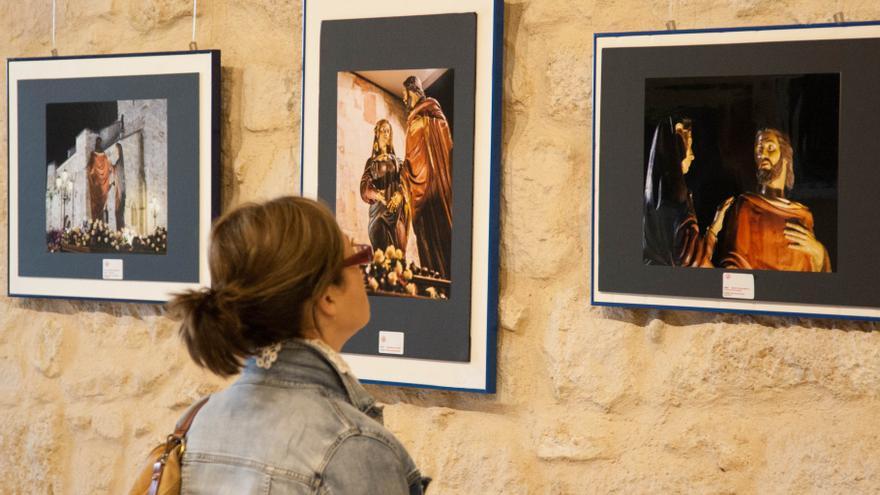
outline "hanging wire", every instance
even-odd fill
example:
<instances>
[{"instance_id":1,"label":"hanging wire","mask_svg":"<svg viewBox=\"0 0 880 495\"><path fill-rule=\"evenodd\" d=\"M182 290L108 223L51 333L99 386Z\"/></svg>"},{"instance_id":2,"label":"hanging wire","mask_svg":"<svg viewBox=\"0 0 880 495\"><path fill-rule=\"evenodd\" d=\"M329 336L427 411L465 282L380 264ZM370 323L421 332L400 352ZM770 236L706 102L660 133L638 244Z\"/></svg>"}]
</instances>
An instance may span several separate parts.
<instances>
[{"instance_id":1,"label":"hanging wire","mask_svg":"<svg viewBox=\"0 0 880 495\"><path fill-rule=\"evenodd\" d=\"M193 0L192 30L192 38L189 46L191 50L198 50L198 46L196 40L197 15L197 4L198 0Z\"/></svg>"},{"instance_id":2,"label":"hanging wire","mask_svg":"<svg viewBox=\"0 0 880 495\"><path fill-rule=\"evenodd\" d=\"M56 0L52 0L52 25L51 36L52 48L51 52L52 56L58 56L58 53L56 43Z\"/></svg>"},{"instance_id":3,"label":"hanging wire","mask_svg":"<svg viewBox=\"0 0 880 495\"><path fill-rule=\"evenodd\" d=\"M667 18L669 19L666 23L666 28L670 31L674 31L677 29L675 20L674 15L674 6L673 4L675 0L668 0L668 14Z\"/></svg>"}]
</instances>

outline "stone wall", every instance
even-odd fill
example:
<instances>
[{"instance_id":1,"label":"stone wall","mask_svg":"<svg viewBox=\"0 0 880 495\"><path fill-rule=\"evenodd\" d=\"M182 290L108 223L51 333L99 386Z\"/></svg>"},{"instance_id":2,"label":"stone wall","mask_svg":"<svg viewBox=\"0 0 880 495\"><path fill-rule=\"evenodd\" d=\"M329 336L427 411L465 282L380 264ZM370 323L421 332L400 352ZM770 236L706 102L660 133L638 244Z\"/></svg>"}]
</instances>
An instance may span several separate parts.
<instances>
[{"instance_id":1,"label":"stone wall","mask_svg":"<svg viewBox=\"0 0 880 495\"><path fill-rule=\"evenodd\" d=\"M839 9L851 20L880 19L880 6L873 0L806 1L732 0L511 0L506 7L501 272L498 394L490 396L384 387L369 387L387 406L387 425L401 438L425 472L435 478L432 494L696 493L870 493L880 491L880 335L872 323L702 313L592 308L588 302L592 32L659 29L672 17L684 28L825 22ZM188 402L225 384L193 366L177 339L175 324L157 306L67 301L0 299L0 452L0 480L4 493L121 494L149 446L161 439ZM200 3L199 46L223 49L223 205L298 192L301 4L293 0L232 0ZM190 39L188 0L67 0L59 3L58 43L61 54L184 50ZM49 54L51 1L0 2L0 52L5 57ZM6 231L6 173L0 177L0 228ZM0 231L0 252L6 253L6 235ZM0 263L0 279L6 278L6 263ZM8 150L2 139L0 157Z\"/></svg>"}]
</instances>

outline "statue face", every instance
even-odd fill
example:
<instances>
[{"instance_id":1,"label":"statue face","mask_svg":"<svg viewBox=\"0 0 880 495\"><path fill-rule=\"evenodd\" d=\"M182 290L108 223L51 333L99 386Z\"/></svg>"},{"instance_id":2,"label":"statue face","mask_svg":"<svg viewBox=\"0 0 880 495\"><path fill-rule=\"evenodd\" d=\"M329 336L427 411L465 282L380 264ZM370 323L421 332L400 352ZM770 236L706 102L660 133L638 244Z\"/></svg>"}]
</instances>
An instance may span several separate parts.
<instances>
[{"instance_id":1,"label":"statue face","mask_svg":"<svg viewBox=\"0 0 880 495\"><path fill-rule=\"evenodd\" d=\"M684 126L679 122L675 127L676 134L682 139L685 151L685 155L681 162L681 168L683 176L687 174L693 161L695 158L692 147L693 143L693 137L692 130L684 128Z\"/></svg>"},{"instance_id":2,"label":"statue face","mask_svg":"<svg viewBox=\"0 0 880 495\"><path fill-rule=\"evenodd\" d=\"M755 147L755 159L759 184L768 185L781 177L784 186L784 176L785 164L780 149L780 145L776 136L770 133L762 132L757 137Z\"/></svg>"},{"instance_id":3,"label":"statue face","mask_svg":"<svg viewBox=\"0 0 880 495\"><path fill-rule=\"evenodd\" d=\"M414 102L412 102L413 98L409 90L404 87L402 95L402 99L405 106L408 110L413 108L414 104Z\"/></svg>"},{"instance_id":4,"label":"statue face","mask_svg":"<svg viewBox=\"0 0 880 495\"><path fill-rule=\"evenodd\" d=\"M384 122L380 127L378 131L378 140L380 149L386 148L391 142L391 136L392 132L390 124Z\"/></svg>"}]
</instances>

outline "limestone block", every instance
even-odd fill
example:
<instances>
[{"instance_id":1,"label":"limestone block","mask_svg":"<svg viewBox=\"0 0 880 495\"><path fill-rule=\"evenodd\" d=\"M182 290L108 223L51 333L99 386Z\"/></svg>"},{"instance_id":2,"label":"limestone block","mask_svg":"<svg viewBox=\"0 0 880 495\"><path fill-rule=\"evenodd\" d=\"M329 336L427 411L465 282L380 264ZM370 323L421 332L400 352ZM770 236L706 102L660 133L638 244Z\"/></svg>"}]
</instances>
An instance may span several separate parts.
<instances>
[{"instance_id":1,"label":"limestone block","mask_svg":"<svg viewBox=\"0 0 880 495\"><path fill-rule=\"evenodd\" d=\"M590 25L594 7L594 1L584 1L574 2L563 0L543 0L539 1L524 2L526 6L523 16L523 22L528 30L535 35L539 35L545 32L557 30L563 25L567 23L583 26Z\"/></svg>"},{"instance_id":2,"label":"limestone block","mask_svg":"<svg viewBox=\"0 0 880 495\"><path fill-rule=\"evenodd\" d=\"M139 424L134 427L134 434L135 438L141 438L152 433L153 431L153 425L149 424Z\"/></svg>"},{"instance_id":3,"label":"limestone block","mask_svg":"<svg viewBox=\"0 0 880 495\"><path fill-rule=\"evenodd\" d=\"M509 296L502 299L499 304L500 326L506 330L517 331L523 322L528 319L529 311L529 306L522 301L513 296Z\"/></svg>"},{"instance_id":4,"label":"limestone block","mask_svg":"<svg viewBox=\"0 0 880 495\"><path fill-rule=\"evenodd\" d=\"M222 5L222 16L218 21L222 29L223 37L234 42L224 44L224 59L231 65L248 66L254 63L264 63L288 67L299 72L300 40L299 34L301 23L300 14L302 9L301 4L288 9L283 2L252 0L225 1Z\"/></svg>"},{"instance_id":5,"label":"limestone block","mask_svg":"<svg viewBox=\"0 0 880 495\"><path fill-rule=\"evenodd\" d=\"M434 478L430 489L438 493L524 494L532 493L527 473L530 456L523 455L525 450L522 444L524 432L508 418L500 415L475 412L457 412L426 410L406 405L386 406L385 416L386 424L404 443L419 467L425 474Z\"/></svg>"},{"instance_id":6,"label":"limestone block","mask_svg":"<svg viewBox=\"0 0 880 495\"><path fill-rule=\"evenodd\" d=\"M244 112L243 118L245 128L252 131L264 131L282 128L291 128L294 123L294 72L291 68L277 65L257 64L249 64L244 71L243 90L244 100L243 104Z\"/></svg>"},{"instance_id":7,"label":"limestone block","mask_svg":"<svg viewBox=\"0 0 880 495\"><path fill-rule=\"evenodd\" d=\"M120 363L115 365L104 362L90 364L78 363L70 368L70 372L61 376L61 387L68 400L74 401L85 400L105 402L113 399L130 395L131 368Z\"/></svg>"},{"instance_id":8,"label":"limestone block","mask_svg":"<svg viewBox=\"0 0 880 495\"><path fill-rule=\"evenodd\" d=\"M14 407L25 401L27 397L25 390L25 378L20 365L11 356L2 356L0 359L0 406L10 407Z\"/></svg>"},{"instance_id":9,"label":"limestone block","mask_svg":"<svg viewBox=\"0 0 880 495\"><path fill-rule=\"evenodd\" d=\"M791 421L780 425L769 436L767 444L766 468L756 477L758 491L772 490L781 493L865 493L876 492L880 482L880 432L871 417L871 409L867 409L858 416L842 415L829 411L819 417L815 415L805 418L803 413L787 416ZM879 411L875 407L873 411L873 418Z\"/></svg>"},{"instance_id":10,"label":"limestone block","mask_svg":"<svg viewBox=\"0 0 880 495\"><path fill-rule=\"evenodd\" d=\"M125 430L125 425L121 411L116 410L101 410L96 413L92 420L92 424L97 434L107 439L116 440L122 438Z\"/></svg>"},{"instance_id":11,"label":"limestone block","mask_svg":"<svg viewBox=\"0 0 880 495\"><path fill-rule=\"evenodd\" d=\"M57 409L53 407L27 413L25 409L9 409L0 416L0 447L7 455L0 456L0 468L4 481L4 486L11 488L10 493L63 493L63 473L59 468L59 456L64 452L63 444L66 440L61 429Z\"/></svg>"},{"instance_id":12,"label":"limestone block","mask_svg":"<svg viewBox=\"0 0 880 495\"><path fill-rule=\"evenodd\" d=\"M113 448L103 441L92 440L81 442L82 446L72 460L71 465L71 471L72 485L66 493L101 494L119 493L123 490L113 490L112 485L115 468L122 459L123 450L117 448Z\"/></svg>"},{"instance_id":13,"label":"limestone block","mask_svg":"<svg viewBox=\"0 0 880 495\"><path fill-rule=\"evenodd\" d=\"M542 438L537 450L537 455L539 459L546 461L553 461L560 460L581 462L602 459L606 448L593 438L580 436L574 436L564 433L552 433L548 432Z\"/></svg>"},{"instance_id":14,"label":"limestone block","mask_svg":"<svg viewBox=\"0 0 880 495\"><path fill-rule=\"evenodd\" d=\"M590 121L592 117L591 109L592 87L592 71L587 69L592 66L592 44L590 39L586 39L581 42L574 43L566 42L553 47L552 51L548 54L546 74L549 90L547 94L550 117L554 119L567 122L586 123Z\"/></svg>"},{"instance_id":15,"label":"limestone block","mask_svg":"<svg viewBox=\"0 0 880 495\"><path fill-rule=\"evenodd\" d=\"M876 333L846 332L830 329L796 327L770 329L753 324L736 324L718 323L710 330L700 330L691 345L667 376L671 386L672 397L691 400L734 400L745 395L757 394L761 397L774 397L779 390L793 390L800 387L811 392L849 398L864 397L878 398L878 389L867 384L880 381L880 367L877 362L880 335Z\"/></svg>"},{"instance_id":16,"label":"limestone block","mask_svg":"<svg viewBox=\"0 0 880 495\"><path fill-rule=\"evenodd\" d=\"M639 391L636 385L638 378L635 364L641 362L641 351L636 343L639 338L639 330L628 322L586 320L581 309L588 304L577 290L560 291L553 306L544 339L543 350L547 368L557 400L572 404L576 403L602 411L607 411L638 400Z\"/></svg>"},{"instance_id":17,"label":"limestone block","mask_svg":"<svg viewBox=\"0 0 880 495\"><path fill-rule=\"evenodd\" d=\"M83 406L82 404L69 406L65 411L64 422L69 431L79 432L86 431L91 428L93 419L92 414L88 405Z\"/></svg>"},{"instance_id":18,"label":"limestone block","mask_svg":"<svg viewBox=\"0 0 880 495\"><path fill-rule=\"evenodd\" d=\"M283 195L298 194L299 188L300 172L292 155L292 149L280 146L276 136L252 135L246 137L241 150L236 157L234 163L235 173L241 179L240 199L245 201L250 200L264 200Z\"/></svg>"},{"instance_id":19,"label":"limestone block","mask_svg":"<svg viewBox=\"0 0 880 495\"><path fill-rule=\"evenodd\" d=\"M56 378L60 373L60 354L64 333L58 320L48 320L40 325L40 329L32 329L33 334L33 341L30 353L31 355L30 361L33 367L48 378Z\"/></svg>"},{"instance_id":20,"label":"limestone block","mask_svg":"<svg viewBox=\"0 0 880 495\"><path fill-rule=\"evenodd\" d=\"M512 151L508 153L505 165L504 194L502 211L503 227L506 234L502 246L502 257L508 265L508 269L518 275L544 279L551 277L575 258L579 235L572 230L577 221L578 210L571 200L579 195L576 191L583 186L572 179L576 176L575 167L581 158L563 140L551 138L541 138L534 141L525 141L517 143Z\"/></svg>"},{"instance_id":21,"label":"limestone block","mask_svg":"<svg viewBox=\"0 0 880 495\"><path fill-rule=\"evenodd\" d=\"M143 0L129 3L128 14L127 18L133 28L142 33L147 33L157 28L166 26L172 23L192 16L192 3L187 0ZM200 17L204 15L203 10L198 13Z\"/></svg>"}]
</instances>

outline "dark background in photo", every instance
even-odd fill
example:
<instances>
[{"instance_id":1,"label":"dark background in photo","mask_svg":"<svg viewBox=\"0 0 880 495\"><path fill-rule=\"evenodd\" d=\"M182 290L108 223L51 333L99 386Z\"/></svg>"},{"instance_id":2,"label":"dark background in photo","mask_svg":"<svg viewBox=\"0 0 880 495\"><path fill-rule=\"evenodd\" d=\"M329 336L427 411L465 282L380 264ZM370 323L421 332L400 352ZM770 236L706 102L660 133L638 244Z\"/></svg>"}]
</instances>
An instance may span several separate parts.
<instances>
[{"instance_id":1,"label":"dark background in photo","mask_svg":"<svg viewBox=\"0 0 880 495\"><path fill-rule=\"evenodd\" d=\"M46 164L53 161L60 166L68 157L67 153L69 149L74 147L76 138L83 130L87 128L97 132L115 122L118 118L118 105L116 101L104 102L60 103L46 105L46 130L47 134L46 145Z\"/></svg>"},{"instance_id":2,"label":"dark background in photo","mask_svg":"<svg viewBox=\"0 0 880 495\"><path fill-rule=\"evenodd\" d=\"M424 88L427 97L435 98L439 103L447 120L449 126L450 132L454 134L454 100L453 96L454 82L454 70L446 70L430 87Z\"/></svg>"},{"instance_id":3,"label":"dark background in photo","mask_svg":"<svg viewBox=\"0 0 880 495\"><path fill-rule=\"evenodd\" d=\"M728 77L650 78L645 82L645 154L643 166L646 173L654 130L660 120L667 117L692 119L694 160L685 179L691 194L702 233L711 222L717 207L728 197L757 190L754 156L755 135L758 130L767 127L776 128L789 135L794 152L795 186L786 197L806 205L813 214L816 237L828 249L833 271L837 268L838 154L840 79L839 73Z\"/></svg>"}]
</instances>

